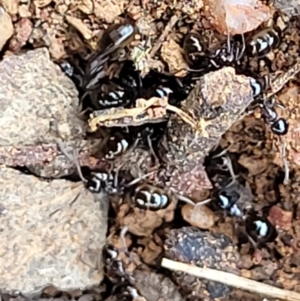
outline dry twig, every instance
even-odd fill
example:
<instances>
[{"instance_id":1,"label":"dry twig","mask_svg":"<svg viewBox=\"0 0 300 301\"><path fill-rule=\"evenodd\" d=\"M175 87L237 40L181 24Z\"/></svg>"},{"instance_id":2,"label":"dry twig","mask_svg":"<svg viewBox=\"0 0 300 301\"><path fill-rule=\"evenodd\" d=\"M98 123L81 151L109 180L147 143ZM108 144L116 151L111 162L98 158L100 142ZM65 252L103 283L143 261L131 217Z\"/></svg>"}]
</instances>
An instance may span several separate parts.
<instances>
[{"instance_id":1,"label":"dry twig","mask_svg":"<svg viewBox=\"0 0 300 301\"><path fill-rule=\"evenodd\" d=\"M166 38L169 34L172 29L177 22L178 21L178 17L175 15L173 16L172 16L170 20L166 26L164 30L158 39L156 44L154 46L150 52L150 57L154 57L156 53L159 49Z\"/></svg>"},{"instance_id":2,"label":"dry twig","mask_svg":"<svg viewBox=\"0 0 300 301\"><path fill-rule=\"evenodd\" d=\"M280 75L271 82L271 91L267 94L267 98L268 98L274 95L282 89L288 81L292 80L300 71L300 60L298 60L289 70L281 75Z\"/></svg>"},{"instance_id":3,"label":"dry twig","mask_svg":"<svg viewBox=\"0 0 300 301\"><path fill-rule=\"evenodd\" d=\"M288 301L300 301L300 293L292 292L287 290L281 289L259 282L239 276L230 273L207 268L202 268L194 266L189 264L173 261L163 257L162 263L162 267L172 270L187 273L194 276L212 281L214 281L228 285L236 288L241 289L258 294L270 297Z\"/></svg>"},{"instance_id":4,"label":"dry twig","mask_svg":"<svg viewBox=\"0 0 300 301\"><path fill-rule=\"evenodd\" d=\"M113 127L138 126L147 123L155 123L165 121L167 117L167 111L170 111L178 115L184 122L188 123L191 127L196 128L197 124L189 115L180 109L176 107L169 104L167 97L159 98L161 97L153 97L147 100L142 98L136 99L136 107L128 109L122 108L114 108L103 110L98 111L94 111L90 116L89 122L89 132L95 132L100 126Z\"/></svg>"}]
</instances>

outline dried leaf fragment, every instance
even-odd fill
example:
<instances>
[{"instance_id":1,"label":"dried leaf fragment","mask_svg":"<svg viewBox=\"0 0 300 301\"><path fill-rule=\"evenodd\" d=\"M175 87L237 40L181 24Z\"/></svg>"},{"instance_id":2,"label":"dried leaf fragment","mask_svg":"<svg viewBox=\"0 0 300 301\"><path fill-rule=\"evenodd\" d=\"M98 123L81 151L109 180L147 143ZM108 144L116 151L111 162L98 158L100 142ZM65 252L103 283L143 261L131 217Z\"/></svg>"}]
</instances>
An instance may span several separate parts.
<instances>
[{"instance_id":1,"label":"dried leaf fragment","mask_svg":"<svg viewBox=\"0 0 300 301\"><path fill-rule=\"evenodd\" d=\"M93 35L91 30L82 22L82 20L72 16L66 16L66 19L70 25L71 24L74 27L81 33L85 40L89 40L92 39Z\"/></svg>"},{"instance_id":2,"label":"dried leaf fragment","mask_svg":"<svg viewBox=\"0 0 300 301\"><path fill-rule=\"evenodd\" d=\"M159 123L167 120L168 114L167 112L168 110L178 115L187 123L193 127L197 124L190 116L178 108L174 106L168 104L168 98L166 97L161 98L157 97L153 97L148 100L142 98L136 99L136 107L128 109L122 108L114 108L97 111L93 112L90 116L89 122L89 132L95 132L100 126L113 127L136 126L142 125L148 123Z\"/></svg>"},{"instance_id":3,"label":"dried leaf fragment","mask_svg":"<svg viewBox=\"0 0 300 301\"><path fill-rule=\"evenodd\" d=\"M267 6L263 4L258 0L212 0L203 0L204 3L205 13L207 17L213 26L222 34L227 34L229 33L233 35L238 34L242 34L251 31L255 29L264 22L268 21L272 17L271 9Z\"/></svg>"},{"instance_id":4,"label":"dried leaf fragment","mask_svg":"<svg viewBox=\"0 0 300 301\"><path fill-rule=\"evenodd\" d=\"M165 121L166 114L166 110L160 105L161 98L154 97L148 100L143 99L139 99L135 102L137 103L136 108L127 109L123 108L114 108L97 111L93 112L90 116L88 123L90 132L94 132L101 126L111 127L138 126L150 122L154 123L159 122Z\"/></svg>"},{"instance_id":5,"label":"dried leaf fragment","mask_svg":"<svg viewBox=\"0 0 300 301\"><path fill-rule=\"evenodd\" d=\"M182 53L182 49L180 47L173 39L170 39L162 44L161 53L162 58L168 65L169 69L172 74L176 74L178 71L183 70L187 70L188 66L184 58ZM186 73L181 75L181 76L185 76L187 74Z\"/></svg>"}]
</instances>

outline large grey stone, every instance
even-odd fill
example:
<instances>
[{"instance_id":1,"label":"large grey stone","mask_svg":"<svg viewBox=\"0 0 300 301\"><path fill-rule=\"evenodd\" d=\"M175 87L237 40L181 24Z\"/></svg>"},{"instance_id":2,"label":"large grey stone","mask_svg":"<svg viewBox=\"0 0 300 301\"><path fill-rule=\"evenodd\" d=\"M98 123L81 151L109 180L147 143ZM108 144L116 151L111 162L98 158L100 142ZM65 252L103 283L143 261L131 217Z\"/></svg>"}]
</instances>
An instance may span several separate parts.
<instances>
[{"instance_id":1,"label":"large grey stone","mask_svg":"<svg viewBox=\"0 0 300 301\"><path fill-rule=\"evenodd\" d=\"M12 55L4 58L0 63L0 125L1 129L0 136L0 164L5 164L11 166L25 166L39 176L50 178L57 178L72 173L75 165L63 155L57 147L57 139L63 139L68 148L79 149L79 161L86 166L90 154L92 141L85 141L82 137L85 132L85 123L77 117L78 109L78 92L74 84L62 71L59 66L53 63L46 48L40 48L17 55Z\"/></svg>"},{"instance_id":2,"label":"large grey stone","mask_svg":"<svg viewBox=\"0 0 300 301\"><path fill-rule=\"evenodd\" d=\"M102 264L102 249L105 243L107 226L107 199L103 196L98 196L102 202L95 202L93 195L84 189L82 183L74 183L64 180L44 181L33 176L23 174L13 169L7 168L0 168L0 284L0 290L17 291L27 294L37 292L49 284L53 285L62 290L82 289L99 284L103 277Z\"/></svg>"}]
</instances>

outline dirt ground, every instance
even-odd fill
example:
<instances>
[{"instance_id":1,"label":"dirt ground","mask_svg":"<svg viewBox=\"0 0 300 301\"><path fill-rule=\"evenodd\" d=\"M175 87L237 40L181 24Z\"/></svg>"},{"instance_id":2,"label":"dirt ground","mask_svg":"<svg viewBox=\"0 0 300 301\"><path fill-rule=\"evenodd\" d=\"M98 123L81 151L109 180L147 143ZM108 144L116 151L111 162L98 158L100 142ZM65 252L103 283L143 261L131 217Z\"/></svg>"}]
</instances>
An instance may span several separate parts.
<instances>
[{"instance_id":1,"label":"dirt ground","mask_svg":"<svg viewBox=\"0 0 300 301\"><path fill-rule=\"evenodd\" d=\"M0 41L0 59L45 46L49 51L51 60L61 66L67 63L85 70L79 77L92 85L95 67L87 68L95 55L103 53L112 46L105 41L112 24L133 24L137 31L117 49L105 64L106 84L119 72L118 80L132 74L132 69L119 69L131 61L142 77L145 89L135 107L92 109L101 113L89 115L82 111L90 105L83 102L78 111L88 128L86 136L100 141L99 146L89 157L89 163L80 162L84 176L103 167L118 171L119 187L125 181L143 179L120 193L111 193L106 245L103 250L104 280L96 287L64 292L50 285L37 295L28 297L18 294L2 293L1 300L77 300L81 301L120 300L266 300L262 295L222 283L197 278L186 273L172 271L161 266L161 258L224 271L293 292L300 292L300 274L299 265L300 231L298 199L300 195L300 141L299 137L300 117L299 79L300 65L300 18L296 11L281 24L269 24L269 19L274 21L277 11L273 4L257 1L241 0L239 8L230 0L153 1L149 0L130 1L116 0L34 0L30 1L0 0L2 7L0 23L4 33ZM270 51L263 55L246 51L239 61L235 58L231 61L211 61L204 55L194 59L187 55L184 40L191 32L198 32L205 47L198 51L216 55L216 50L227 44L227 31L231 36L244 34L247 46L256 34L261 34ZM277 114L289 123L288 132L284 135L276 135L272 129L273 123L263 118L263 110L254 104L248 77L262 79L267 75L272 83L267 88L261 80L262 94L275 96ZM242 213L238 217L220 206L220 195L223 191L226 197L234 198ZM155 93L162 83L173 88L175 92L166 104ZM257 237L257 220L264 221L268 232L262 239ZM98 87L87 91L92 106L101 95ZM75 166L64 179L81 182ZM86 92L75 76L71 76L81 96ZM158 197L150 204L143 203L146 193ZM126 92L131 98L138 88L131 86ZM117 151L115 140L127 144ZM279 39L275 48L269 47L273 40ZM103 66L97 61L97 75ZM33 161L27 173L35 170ZM49 180L55 176L39 174ZM178 88L176 78L181 81L182 87ZM146 108L148 99L154 103ZM269 300L278 298L268 295Z\"/></svg>"}]
</instances>

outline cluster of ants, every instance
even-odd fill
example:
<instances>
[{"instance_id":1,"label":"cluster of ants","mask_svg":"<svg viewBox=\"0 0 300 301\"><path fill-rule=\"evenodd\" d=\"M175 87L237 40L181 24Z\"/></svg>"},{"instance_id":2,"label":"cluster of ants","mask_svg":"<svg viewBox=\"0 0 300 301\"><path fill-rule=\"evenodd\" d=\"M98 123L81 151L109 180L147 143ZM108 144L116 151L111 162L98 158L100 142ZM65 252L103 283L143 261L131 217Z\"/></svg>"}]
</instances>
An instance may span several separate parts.
<instances>
[{"instance_id":1,"label":"cluster of ants","mask_svg":"<svg viewBox=\"0 0 300 301\"><path fill-rule=\"evenodd\" d=\"M129 108L134 107L136 99L140 97L147 99L154 97L168 96L170 104L177 106L188 96L193 87L195 73L198 77L208 72L216 70L224 66L233 66L238 71L243 58L254 57L263 57L272 50L279 46L288 23L286 17L279 13L275 13L272 26L265 28L254 35L245 38L244 35L232 37L228 36L227 42L216 49L210 49L204 43L200 32L192 31L185 36L181 45L190 68L187 76L179 79L173 76L152 71L142 78L132 62L128 60L118 64L118 60L125 48L133 38L137 30L134 25L128 22L112 26L103 34L101 51L91 55L87 60L83 69L78 66L74 68L69 65L61 66L72 79L78 88L80 95L82 110L88 112L118 107ZM145 178L127 180L121 171L106 171L92 172L88 180L83 176L78 164L78 171L87 189L93 193L104 191L109 194L123 194L129 191L131 199L135 206L148 210L158 210L166 208L171 202L172 196L163 189L144 182ZM233 181L218 191L214 199L219 208L241 219L245 224L247 234L252 244L264 243L272 240L276 231L268 219L257 215L249 214L249 208L243 209L239 208L240 196L235 191L231 189L236 180L231 166L227 157L228 169L232 175ZM132 147L147 147L155 150L155 145L163 134L163 126L149 124L125 131L116 131L102 141L103 159L109 161L123 155ZM279 117L274 107L279 106L276 102L274 97L268 98L265 93L269 86L268 76L262 79L253 77L250 82L253 92L254 101L249 110L249 115L254 108L260 107L263 117L270 126L271 131L278 135L285 135L288 131L288 122L283 118ZM104 65L115 60L120 67L117 77L107 76Z\"/></svg>"}]
</instances>

